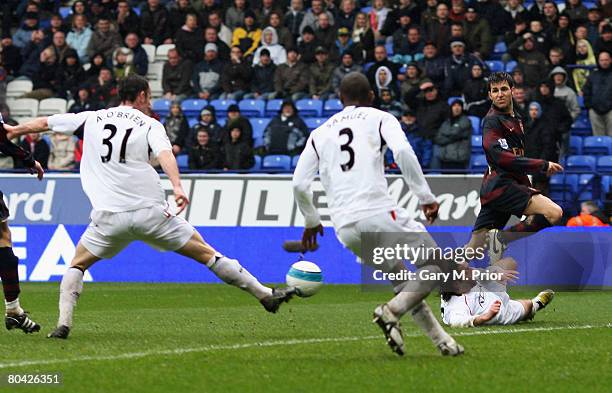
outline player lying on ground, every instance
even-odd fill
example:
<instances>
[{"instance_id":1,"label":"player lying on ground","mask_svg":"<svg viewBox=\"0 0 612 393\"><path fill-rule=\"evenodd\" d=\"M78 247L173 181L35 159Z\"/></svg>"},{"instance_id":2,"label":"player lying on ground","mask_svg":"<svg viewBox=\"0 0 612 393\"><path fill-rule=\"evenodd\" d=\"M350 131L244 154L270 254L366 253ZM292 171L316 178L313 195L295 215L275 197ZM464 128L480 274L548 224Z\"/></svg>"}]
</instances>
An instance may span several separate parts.
<instances>
[{"instance_id":1,"label":"player lying on ground","mask_svg":"<svg viewBox=\"0 0 612 393\"><path fill-rule=\"evenodd\" d=\"M531 300L526 299L512 300L506 292L506 282L516 280L518 274L516 270L517 264L515 260L508 257L496 262L493 266L498 268L498 272L503 273L505 279L501 281L475 281L472 289L468 292L463 294L443 293L441 297L441 310L443 322L452 327L473 327L483 325L511 325L526 320L532 320L536 313L544 308L553 300L554 292L550 289L541 292Z\"/></svg>"},{"instance_id":2,"label":"player lying on ground","mask_svg":"<svg viewBox=\"0 0 612 393\"><path fill-rule=\"evenodd\" d=\"M234 259L225 257L204 241L201 236L188 222L169 211L159 176L149 162L150 149L171 182L179 214L190 203L182 188L177 164L164 128L158 121L144 114L150 106L151 93L147 80L134 74L120 80L118 93L121 100L121 106L102 110L42 117L18 126L6 128L12 136L49 130L82 136L84 141L83 152L80 170L82 186L93 207L92 221L78 243L75 255L60 285L59 319L57 327L48 337L67 338L72 324L73 309L82 291L84 271L100 260L111 258L133 241L140 240L160 250L176 252L205 265L223 281L247 291L258 299L267 311L276 312L282 302L288 301L295 292L295 288L273 289L264 286Z\"/></svg>"},{"instance_id":3,"label":"player lying on ground","mask_svg":"<svg viewBox=\"0 0 612 393\"><path fill-rule=\"evenodd\" d=\"M310 250L316 247L317 235L323 233L320 217L313 203L311 185L318 171L327 197L331 218L339 241L357 256L361 258L362 232L382 232L400 234L401 240L417 248L421 246L436 247L436 243L427 232L424 225L410 218L405 210L398 207L397 203L389 194L384 174L383 149L386 144L393 152L395 160L401 169L403 177L413 193L418 197L426 217L431 223L437 217L438 205L424 177L421 167L396 118L388 113L370 107L374 96L366 76L354 71L341 80L340 95L344 108L311 133L297 164L293 179L294 196L299 208L305 219L305 227L302 240L304 249ZM429 307L423 300L438 283L433 281L415 281L393 283L394 289L398 295L388 303L377 308L374 313L375 321L382 329L392 350L400 355L404 353L403 337L399 322L400 317L410 311L416 323L430 338L443 355L457 355L463 353L463 348L449 335L442 328ZM445 268L434 261L415 261L420 268L436 273ZM406 269L402 262L375 267L390 272L399 272Z\"/></svg>"},{"instance_id":4,"label":"player lying on ground","mask_svg":"<svg viewBox=\"0 0 612 393\"><path fill-rule=\"evenodd\" d=\"M19 302L20 286L18 272L18 265L19 261L13 252L12 248L11 233L7 221L10 215L9 210L4 201L2 192L0 190L0 278L2 282L5 302L5 325L8 330L17 328L26 333L32 333L40 330L40 325L31 320L21 307ZM34 160L32 155L13 143L7 136L3 119L0 114L0 151L6 155L22 161L30 173L37 173L38 180L42 180L44 173L42 166Z\"/></svg>"},{"instance_id":5,"label":"player lying on ground","mask_svg":"<svg viewBox=\"0 0 612 393\"><path fill-rule=\"evenodd\" d=\"M522 121L514 111L512 98L514 82L511 76L504 72L491 73L488 82L488 93L492 103L491 109L483 120L483 147L487 158L488 168L484 176L480 193L481 209L474 226L472 236L466 248L474 248L487 247L491 263L498 261L509 243L539 231L557 223L561 218L563 213L561 207L532 187L527 174L544 174L550 176L563 170L562 166L556 163L539 159L524 158L525 144L525 135ZM520 218L524 215L528 218L506 230L501 231L513 214Z\"/></svg>"}]
</instances>

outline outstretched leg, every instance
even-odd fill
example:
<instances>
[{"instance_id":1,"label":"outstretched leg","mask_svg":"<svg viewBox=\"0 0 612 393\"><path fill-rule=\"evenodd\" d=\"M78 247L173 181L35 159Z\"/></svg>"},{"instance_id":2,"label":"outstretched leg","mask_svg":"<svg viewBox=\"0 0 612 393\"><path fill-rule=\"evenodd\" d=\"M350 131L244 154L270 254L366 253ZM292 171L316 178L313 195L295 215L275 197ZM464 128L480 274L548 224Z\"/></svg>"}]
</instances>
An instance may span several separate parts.
<instances>
[{"instance_id":1,"label":"outstretched leg","mask_svg":"<svg viewBox=\"0 0 612 393\"><path fill-rule=\"evenodd\" d=\"M60 290L59 311L60 313L56 329L52 332L48 334L48 338L59 338L66 339L72 326L73 314L74 309L83 289L83 280L84 272L100 259L85 248L80 241L77 246L75 254L70 267L63 276L60 286Z\"/></svg>"},{"instance_id":2,"label":"outstretched leg","mask_svg":"<svg viewBox=\"0 0 612 393\"><path fill-rule=\"evenodd\" d=\"M226 283L237 287L248 292L259 300L267 311L276 312L282 302L286 302L293 296L295 292L293 288L285 289L271 289L261 284L248 270L241 266L237 260L226 257L216 251L213 247L206 243L198 232L194 231L193 235L189 241L181 248L175 252L195 260L205 265L218 277Z\"/></svg>"}]
</instances>

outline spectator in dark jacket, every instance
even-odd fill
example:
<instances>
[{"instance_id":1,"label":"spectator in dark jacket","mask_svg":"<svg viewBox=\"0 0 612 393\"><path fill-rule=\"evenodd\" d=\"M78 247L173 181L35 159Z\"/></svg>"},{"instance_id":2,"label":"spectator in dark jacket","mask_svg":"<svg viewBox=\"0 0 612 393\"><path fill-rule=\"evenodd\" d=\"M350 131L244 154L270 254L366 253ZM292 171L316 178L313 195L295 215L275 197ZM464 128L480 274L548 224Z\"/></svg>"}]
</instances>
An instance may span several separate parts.
<instances>
[{"instance_id":1,"label":"spectator in dark jacket","mask_svg":"<svg viewBox=\"0 0 612 393\"><path fill-rule=\"evenodd\" d=\"M432 155L432 143L431 139L423 137L418 125L415 112L410 110L404 112L401 118L400 124L419 161L422 167L427 168L430 166Z\"/></svg>"},{"instance_id":2,"label":"spectator in dark jacket","mask_svg":"<svg viewBox=\"0 0 612 393\"><path fill-rule=\"evenodd\" d=\"M320 44L316 38L313 28L307 25L302 33L301 38L297 40L297 50L300 55L300 61L307 64L311 64L316 61L315 56L315 50Z\"/></svg>"},{"instance_id":3,"label":"spectator in dark jacket","mask_svg":"<svg viewBox=\"0 0 612 393\"><path fill-rule=\"evenodd\" d=\"M86 75L79 61L77 51L70 49L66 53L61 65L60 69L62 84L60 91L58 93L59 96L65 98L72 98L77 96L77 90L80 84L86 80Z\"/></svg>"},{"instance_id":4,"label":"spectator in dark jacket","mask_svg":"<svg viewBox=\"0 0 612 393\"><path fill-rule=\"evenodd\" d=\"M198 19L196 14L188 14L186 18L185 23L176 33L175 38L175 43L180 55L184 59L188 59L192 62L195 63L200 60L202 51L204 47L204 40L202 31L198 26Z\"/></svg>"},{"instance_id":5,"label":"spectator in dark jacket","mask_svg":"<svg viewBox=\"0 0 612 393\"><path fill-rule=\"evenodd\" d=\"M48 47L40 53L38 72L32 77L33 87L33 91L23 95L27 98L34 98L40 100L52 97L60 92L63 85L61 69L54 51L52 48Z\"/></svg>"},{"instance_id":6,"label":"spectator in dark jacket","mask_svg":"<svg viewBox=\"0 0 612 393\"><path fill-rule=\"evenodd\" d=\"M538 86L535 96L536 100L542 107L542 121L553 126L553 130L555 130L554 148L556 160L549 160L557 163L559 154L559 146L562 142L564 135L570 131L573 120L563 100L554 96L554 83L549 79L544 79Z\"/></svg>"},{"instance_id":7,"label":"spectator in dark jacket","mask_svg":"<svg viewBox=\"0 0 612 393\"><path fill-rule=\"evenodd\" d=\"M47 168L50 152L50 148L46 141L42 138L41 134L37 133L33 133L27 135L18 145L25 150L33 155L34 160L38 161L44 169L48 169ZM25 167L22 161L15 159L15 168L23 168Z\"/></svg>"},{"instance_id":8,"label":"spectator in dark jacket","mask_svg":"<svg viewBox=\"0 0 612 393\"><path fill-rule=\"evenodd\" d=\"M400 94L401 100L405 103L408 98L416 95L419 91L421 84L430 79L426 78L416 62L411 62L406 66L406 70L403 81L400 86Z\"/></svg>"},{"instance_id":9,"label":"spectator in dark jacket","mask_svg":"<svg viewBox=\"0 0 612 393\"><path fill-rule=\"evenodd\" d=\"M254 158L251 146L241 138L242 131L240 125L236 123L231 123L229 133L230 139L223 145L224 159L224 163L223 165L224 169L235 170L243 170L251 168L254 163Z\"/></svg>"},{"instance_id":10,"label":"spectator in dark jacket","mask_svg":"<svg viewBox=\"0 0 612 393\"><path fill-rule=\"evenodd\" d=\"M190 84L192 74L193 66L190 60L186 59L181 59L179 52L175 49L171 49L168 53L168 60L164 65L162 75L162 87L165 98L173 101L177 100L179 101L191 95L192 91Z\"/></svg>"},{"instance_id":11,"label":"spectator in dark jacket","mask_svg":"<svg viewBox=\"0 0 612 393\"><path fill-rule=\"evenodd\" d=\"M231 57L230 62L224 66L221 81L222 92L219 98L226 99L240 100L249 90L252 77L252 69L247 63L243 57L243 53L239 46L233 46L231 49Z\"/></svg>"},{"instance_id":12,"label":"spectator in dark jacket","mask_svg":"<svg viewBox=\"0 0 612 393\"><path fill-rule=\"evenodd\" d=\"M418 27L413 25L409 25L404 27L394 33L393 38L394 55L392 59L393 62L401 64L407 64L413 61L418 61L424 58L423 52L425 44L421 37L420 31Z\"/></svg>"},{"instance_id":13,"label":"spectator in dark jacket","mask_svg":"<svg viewBox=\"0 0 612 393\"><path fill-rule=\"evenodd\" d=\"M428 21L425 25L425 33L427 40L435 42L438 49L445 55L449 53L448 47L451 23L449 17L449 7L444 3L439 3L436 8L436 18Z\"/></svg>"},{"instance_id":14,"label":"spectator in dark jacket","mask_svg":"<svg viewBox=\"0 0 612 393\"><path fill-rule=\"evenodd\" d=\"M308 136L308 129L303 121L299 116L295 105L290 101L286 101L282 104L280 112L277 116L273 118L264 131L264 145L268 154L282 154L291 155L300 154L304 147Z\"/></svg>"},{"instance_id":15,"label":"spectator in dark jacket","mask_svg":"<svg viewBox=\"0 0 612 393\"><path fill-rule=\"evenodd\" d=\"M204 129L200 129L197 133L197 143L190 149L189 156L189 168L194 170L217 169L221 169L222 159L222 154L216 142L212 141L208 132Z\"/></svg>"},{"instance_id":16,"label":"spectator in dark jacket","mask_svg":"<svg viewBox=\"0 0 612 393\"><path fill-rule=\"evenodd\" d=\"M487 20L479 16L478 15L474 7L468 7L466 11L465 18L463 23L465 35L465 39L468 45L471 49L472 54L483 60L488 59L492 49L494 42L489 23Z\"/></svg>"},{"instance_id":17,"label":"spectator in dark jacket","mask_svg":"<svg viewBox=\"0 0 612 393\"><path fill-rule=\"evenodd\" d=\"M443 84L445 77L445 59L439 55L435 43L431 42L426 42L423 52L424 54L424 58L417 62L420 68L424 71L424 75L428 78L435 84L439 86Z\"/></svg>"},{"instance_id":18,"label":"spectator in dark jacket","mask_svg":"<svg viewBox=\"0 0 612 393\"><path fill-rule=\"evenodd\" d=\"M198 17L198 25L200 20L195 10L190 4L190 0L177 0L175 4L171 7L169 11L168 24L168 32L171 37L174 37L181 28L185 24L187 15L192 14Z\"/></svg>"},{"instance_id":19,"label":"spectator in dark jacket","mask_svg":"<svg viewBox=\"0 0 612 393\"><path fill-rule=\"evenodd\" d=\"M118 26L120 35L125 39L129 33L139 33L140 29L140 17L130 8L128 0L119 0L117 3L117 10L114 17Z\"/></svg>"},{"instance_id":20,"label":"spectator in dark jacket","mask_svg":"<svg viewBox=\"0 0 612 393\"><path fill-rule=\"evenodd\" d=\"M253 78L251 86L252 93L249 93L244 96L245 99L261 98L266 100L275 98L276 94L274 87L274 77L277 66L271 61L270 53L267 49L263 49L260 53L260 63L253 67Z\"/></svg>"},{"instance_id":21,"label":"spectator in dark jacket","mask_svg":"<svg viewBox=\"0 0 612 393\"><path fill-rule=\"evenodd\" d=\"M352 41L350 37L350 31L345 28L339 28L338 31L338 38L335 42L335 45L331 48L329 58L330 62L336 65L341 63L341 56L345 53L350 53L352 58L353 62L359 64L363 63L364 57L362 52Z\"/></svg>"},{"instance_id":22,"label":"spectator in dark jacket","mask_svg":"<svg viewBox=\"0 0 612 393\"><path fill-rule=\"evenodd\" d=\"M89 87L92 98L103 106L112 106L117 100L117 86L111 70L107 66L102 66L97 77L89 82Z\"/></svg>"},{"instance_id":23,"label":"spectator in dark jacket","mask_svg":"<svg viewBox=\"0 0 612 393\"><path fill-rule=\"evenodd\" d=\"M529 104L528 117L524 120L525 128L525 156L529 158L541 159L549 161L557 162L559 157L556 140L556 132L554 123L549 123L543 116L543 110L541 106L538 102L534 101ZM535 188L541 191L546 195L548 194L548 186L549 180L545 174L537 174L533 176L533 184Z\"/></svg>"},{"instance_id":24,"label":"spectator in dark jacket","mask_svg":"<svg viewBox=\"0 0 612 393\"><path fill-rule=\"evenodd\" d=\"M465 53L465 42L460 39L454 39L450 42L452 55L446 60L445 69L445 73L446 77L444 83L444 87L445 93L449 96L456 96L461 95L466 81L470 78L472 66L478 64L484 67L482 61L473 55Z\"/></svg>"},{"instance_id":25,"label":"spectator in dark jacket","mask_svg":"<svg viewBox=\"0 0 612 393\"><path fill-rule=\"evenodd\" d=\"M294 42L299 38L301 33L300 28L305 14L303 8L303 4L302 0L292 0L289 9L285 14L283 19L284 21L284 26L289 30L293 37Z\"/></svg>"},{"instance_id":26,"label":"spectator in dark jacket","mask_svg":"<svg viewBox=\"0 0 612 393\"><path fill-rule=\"evenodd\" d=\"M404 108L402 106L401 102L397 100L397 98L393 96L392 90L384 88L379 92L380 96L377 102L377 107L381 110L389 113L399 119L400 118Z\"/></svg>"},{"instance_id":27,"label":"spectator in dark jacket","mask_svg":"<svg viewBox=\"0 0 612 393\"><path fill-rule=\"evenodd\" d=\"M230 135L231 127L238 125L241 130L241 134L240 138L242 142L249 144L249 146L253 146L252 127L250 121L246 117L242 116L239 106L235 104L233 104L228 107L227 113L226 126L223 130L221 137L221 145L224 145L230 139Z\"/></svg>"},{"instance_id":28,"label":"spectator in dark jacket","mask_svg":"<svg viewBox=\"0 0 612 393\"><path fill-rule=\"evenodd\" d=\"M195 146L197 143L197 132L202 129L206 130L211 140L217 144L221 144L224 133L224 129L217 123L215 110L213 106L207 105L200 113L200 119L191 129L187 143L188 147Z\"/></svg>"},{"instance_id":29,"label":"spectator in dark jacket","mask_svg":"<svg viewBox=\"0 0 612 393\"><path fill-rule=\"evenodd\" d=\"M545 55L536 49L534 36L530 33L525 33L522 37L517 40L508 48L509 52L516 60L523 70L525 78L525 84L529 87L533 87L541 80L546 77L547 73L546 71L547 61Z\"/></svg>"},{"instance_id":30,"label":"spectator in dark jacket","mask_svg":"<svg viewBox=\"0 0 612 393\"><path fill-rule=\"evenodd\" d=\"M96 26L96 29L92 35L87 48L87 54L90 59L97 53L102 53L107 61L110 59L115 49L121 46L122 42L122 38L118 32L111 29L111 20L106 16L102 16L99 20Z\"/></svg>"},{"instance_id":31,"label":"spectator in dark jacket","mask_svg":"<svg viewBox=\"0 0 612 393\"><path fill-rule=\"evenodd\" d=\"M182 111L180 103L176 102L171 105L168 117L164 120L164 126L172 147L173 153L176 155L180 154L184 149L189 133L189 127L188 122Z\"/></svg>"},{"instance_id":32,"label":"spectator in dark jacket","mask_svg":"<svg viewBox=\"0 0 612 393\"><path fill-rule=\"evenodd\" d=\"M148 56L145 50L140 43L140 40L137 34L132 32L127 34L124 43L127 48L131 49L133 56L133 64L135 68L137 74L144 76L147 74L149 61L148 60Z\"/></svg>"},{"instance_id":33,"label":"spectator in dark jacket","mask_svg":"<svg viewBox=\"0 0 612 393\"><path fill-rule=\"evenodd\" d=\"M316 62L309 66L309 90L310 96L314 99L319 99L326 100L330 94L333 93L331 83L332 75L334 67L335 66L328 61L328 51L322 46L316 47Z\"/></svg>"},{"instance_id":34,"label":"spectator in dark jacket","mask_svg":"<svg viewBox=\"0 0 612 393\"><path fill-rule=\"evenodd\" d=\"M216 45L219 59L224 62L229 62L230 58L230 49L228 45L224 41L220 39L217 32L215 28L209 26L205 30L204 36L205 40L205 45L211 43Z\"/></svg>"},{"instance_id":35,"label":"spectator in dark jacket","mask_svg":"<svg viewBox=\"0 0 612 393\"><path fill-rule=\"evenodd\" d=\"M391 83L397 84L398 78L399 69L399 65L390 61L387 56L387 52L384 45L376 45L374 53L375 61L370 67L366 73L371 86L376 86L376 76L377 72L380 67L387 67L391 72Z\"/></svg>"},{"instance_id":36,"label":"spectator in dark jacket","mask_svg":"<svg viewBox=\"0 0 612 393\"><path fill-rule=\"evenodd\" d=\"M287 58L287 62L278 66L275 72L274 80L276 96L278 98L287 98L296 101L307 96L308 82L308 69L306 64L298 60L298 51L294 48L288 49Z\"/></svg>"},{"instance_id":37,"label":"spectator in dark jacket","mask_svg":"<svg viewBox=\"0 0 612 393\"><path fill-rule=\"evenodd\" d=\"M160 5L160 0L147 0L147 5L143 6L140 17L140 30L144 38L144 43L158 46L162 44L167 44L172 42L168 30L168 21L169 15L167 10L164 6Z\"/></svg>"},{"instance_id":38,"label":"spectator in dark jacket","mask_svg":"<svg viewBox=\"0 0 612 393\"><path fill-rule=\"evenodd\" d=\"M346 52L342 54L341 60L341 64L335 68L332 74L332 82L331 80L333 94L329 98L339 98L339 90L340 84L342 80L348 73L353 72L361 72L362 67L354 63L353 56L351 52Z\"/></svg>"},{"instance_id":39,"label":"spectator in dark jacket","mask_svg":"<svg viewBox=\"0 0 612 393\"><path fill-rule=\"evenodd\" d=\"M463 94L467 114L471 116L475 116L482 118L486 115L490 107L490 103L488 97L488 91L487 82L484 76L483 70L481 64L473 64L471 68L471 74L469 79L465 83Z\"/></svg>"},{"instance_id":40,"label":"spectator in dark jacket","mask_svg":"<svg viewBox=\"0 0 612 393\"><path fill-rule=\"evenodd\" d=\"M315 37L319 44L327 48L331 48L334 44L336 39L337 33L337 27L330 25L330 19L328 13L323 12L318 15L318 25L315 31Z\"/></svg>"},{"instance_id":41,"label":"spectator in dark jacket","mask_svg":"<svg viewBox=\"0 0 612 393\"><path fill-rule=\"evenodd\" d=\"M589 109L589 117L593 130L593 135L605 135L612 136L612 98L612 70L610 65L611 61L609 52L602 51L598 57L598 68L589 74L587 81L583 88L584 102L587 109Z\"/></svg>"},{"instance_id":42,"label":"spectator in dark jacket","mask_svg":"<svg viewBox=\"0 0 612 393\"><path fill-rule=\"evenodd\" d=\"M93 111L101 109L101 105L92 98L91 98L89 89L86 85L82 85L78 88L77 95L75 101L68 110L69 113L78 113L86 111Z\"/></svg>"},{"instance_id":43,"label":"spectator in dark jacket","mask_svg":"<svg viewBox=\"0 0 612 393\"><path fill-rule=\"evenodd\" d=\"M488 21L491 28L491 31L494 37L497 37L512 29L512 18L503 8L498 2L491 0L484 0L480 1L474 2L474 7L479 16Z\"/></svg>"},{"instance_id":44,"label":"spectator in dark jacket","mask_svg":"<svg viewBox=\"0 0 612 393\"><path fill-rule=\"evenodd\" d=\"M471 152L471 144L472 126L470 121L463 111L463 101L456 99L450 104L450 115L448 119L444 121L434 138L433 159L431 165L431 169L466 169L469 163Z\"/></svg>"},{"instance_id":45,"label":"spectator in dark jacket","mask_svg":"<svg viewBox=\"0 0 612 393\"><path fill-rule=\"evenodd\" d=\"M192 76L192 83L195 94L200 98L210 100L218 98L221 92L221 77L225 63L218 59L217 45L209 42L204 49L204 59L195 65Z\"/></svg>"},{"instance_id":46,"label":"spectator in dark jacket","mask_svg":"<svg viewBox=\"0 0 612 393\"><path fill-rule=\"evenodd\" d=\"M416 112L417 123L419 127L420 136L432 140L435 136L440 126L448 118L449 108L447 102L440 97L438 90L432 82L427 81L420 85L420 93L414 92L418 96L409 97L407 102L410 108L415 108Z\"/></svg>"}]
</instances>

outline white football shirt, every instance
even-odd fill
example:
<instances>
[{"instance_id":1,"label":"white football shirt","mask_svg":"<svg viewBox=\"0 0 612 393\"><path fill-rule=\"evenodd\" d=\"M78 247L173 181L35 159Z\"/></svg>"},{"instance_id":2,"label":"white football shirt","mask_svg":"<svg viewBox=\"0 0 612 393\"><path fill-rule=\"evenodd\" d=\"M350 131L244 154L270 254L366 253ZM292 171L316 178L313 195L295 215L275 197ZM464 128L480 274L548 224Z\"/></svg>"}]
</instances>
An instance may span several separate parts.
<instances>
[{"instance_id":1,"label":"white football shirt","mask_svg":"<svg viewBox=\"0 0 612 393\"><path fill-rule=\"evenodd\" d=\"M305 227L312 228L320 223L320 218L312 202L310 186L318 170L325 191L332 221L336 228L385 212L389 212L397 208L397 202L389 195L387 182L384 175L384 146L386 145L392 150L407 183L423 204L432 203L435 199L425 179L417 158L404 133L399 122L393 115L371 107L361 107L349 106L333 116L311 133L304 150L300 156L293 177L294 192L298 206L305 218Z\"/></svg>"},{"instance_id":2,"label":"white football shirt","mask_svg":"<svg viewBox=\"0 0 612 393\"><path fill-rule=\"evenodd\" d=\"M149 163L149 155L150 149L156 157L163 150L173 150L163 125L156 120L129 106L119 106L113 108L96 111L89 111L76 114L62 114L50 116L47 121L51 131L72 134L81 128L83 129L83 154L80 167L82 186L92 205L94 210L116 212L129 211L164 203L165 195L161 185L159 175Z\"/></svg>"}]
</instances>

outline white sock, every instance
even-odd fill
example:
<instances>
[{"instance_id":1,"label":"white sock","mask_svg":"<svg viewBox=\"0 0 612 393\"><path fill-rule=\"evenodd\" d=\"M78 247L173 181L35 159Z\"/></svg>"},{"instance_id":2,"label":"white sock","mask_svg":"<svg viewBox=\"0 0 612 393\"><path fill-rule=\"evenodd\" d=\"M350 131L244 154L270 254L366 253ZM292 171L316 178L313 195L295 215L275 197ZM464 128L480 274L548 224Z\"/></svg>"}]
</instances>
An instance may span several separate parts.
<instances>
[{"instance_id":1,"label":"white sock","mask_svg":"<svg viewBox=\"0 0 612 393\"><path fill-rule=\"evenodd\" d=\"M59 308L60 314L58 322L58 326L64 325L65 326L71 327L72 325L73 310L83 289L83 278L84 274L80 269L74 268L69 268L62 278L60 289L60 295Z\"/></svg>"},{"instance_id":2,"label":"white sock","mask_svg":"<svg viewBox=\"0 0 612 393\"><path fill-rule=\"evenodd\" d=\"M207 263L207 265L211 271L226 283L240 288L248 292L260 300L271 295L272 293L272 289L264 286L240 264L237 260L228 258L218 253Z\"/></svg>"},{"instance_id":3,"label":"white sock","mask_svg":"<svg viewBox=\"0 0 612 393\"><path fill-rule=\"evenodd\" d=\"M451 341L452 339L448 333L447 334L434 316L429 306L423 300L412 312L413 318L417 326L430 337L433 343L437 346L441 343Z\"/></svg>"},{"instance_id":4,"label":"white sock","mask_svg":"<svg viewBox=\"0 0 612 393\"><path fill-rule=\"evenodd\" d=\"M9 302L5 300L6 312L7 315L20 315L24 313L24 311L21 307L20 305L19 298L18 298L14 300L10 302Z\"/></svg>"},{"instance_id":5,"label":"white sock","mask_svg":"<svg viewBox=\"0 0 612 393\"><path fill-rule=\"evenodd\" d=\"M387 303L391 311L399 317L402 316L419 304L439 283L437 281L429 280L421 280L418 279L405 282L401 288L401 292L397 293L397 295ZM439 273L441 270L436 266L431 266L429 265L417 271L417 278L419 271L426 271L430 273Z\"/></svg>"}]
</instances>

